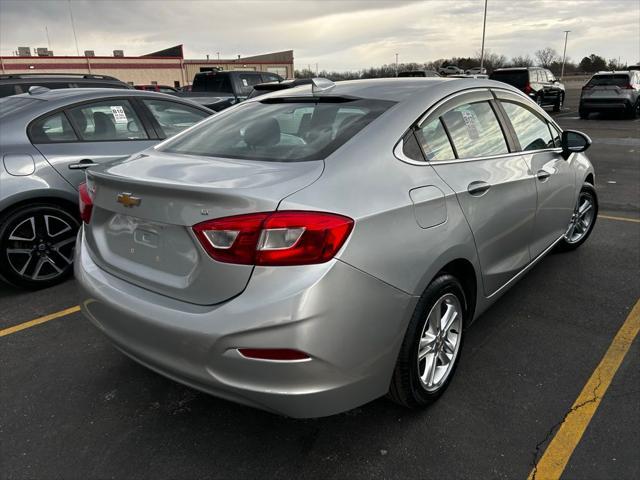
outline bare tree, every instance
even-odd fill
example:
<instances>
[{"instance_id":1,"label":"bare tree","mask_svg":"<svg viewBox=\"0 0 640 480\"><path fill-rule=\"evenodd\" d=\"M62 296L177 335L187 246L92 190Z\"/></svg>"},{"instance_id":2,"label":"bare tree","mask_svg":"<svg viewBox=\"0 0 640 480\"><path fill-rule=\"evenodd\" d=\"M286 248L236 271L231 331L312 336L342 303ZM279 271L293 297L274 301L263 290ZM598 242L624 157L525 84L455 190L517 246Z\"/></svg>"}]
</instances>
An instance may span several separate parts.
<instances>
[{"instance_id":1,"label":"bare tree","mask_svg":"<svg viewBox=\"0 0 640 480\"><path fill-rule=\"evenodd\" d=\"M512 66L517 67L528 67L533 66L534 62L532 58L527 54L527 55L523 56L521 55L513 57L510 62Z\"/></svg>"},{"instance_id":2,"label":"bare tree","mask_svg":"<svg viewBox=\"0 0 640 480\"><path fill-rule=\"evenodd\" d=\"M536 51L535 55L541 67L549 68L553 62L559 60L559 56L555 49L550 47L546 47L546 48Z\"/></svg>"}]
</instances>

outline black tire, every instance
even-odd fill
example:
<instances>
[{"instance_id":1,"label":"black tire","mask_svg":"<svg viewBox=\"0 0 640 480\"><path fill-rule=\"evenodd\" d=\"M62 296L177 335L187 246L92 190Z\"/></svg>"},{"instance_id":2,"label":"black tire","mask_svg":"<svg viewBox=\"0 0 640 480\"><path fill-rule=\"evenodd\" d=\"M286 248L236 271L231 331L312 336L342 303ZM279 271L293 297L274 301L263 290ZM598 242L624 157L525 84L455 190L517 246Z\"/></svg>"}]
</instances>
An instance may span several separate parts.
<instances>
[{"instance_id":1,"label":"black tire","mask_svg":"<svg viewBox=\"0 0 640 480\"><path fill-rule=\"evenodd\" d=\"M461 356L463 332L469 310L463 288L460 283L453 275L443 274L432 281L419 300L414 313L409 323L397 360L388 394L389 398L400 405L410 408L418 408L426 406L435 401L445 391L454 375ZM420 368L418 358L418 349L429 313L443 296L453 294L458 300L462 310L459 331L459 338L456 352L453 358L453 363L441 384L434 391L428 391L420 379Z\"/></svg>"},{"instance_id":2,"label":"black tire","mask_svg":"<svg viewBox=\"0 0 640 480\"><path fill-rule=\"evenodd\" d=\"M564 100L564 95L560 94L557 99L553 106L553 112L560 112L562 109L563 104Z\"/></svg>"},{"instance_id":3,"label":"black tire","mask_svg":"<svg viewBox=\"0 0 640 480\"><path fill-rule=\"evenodd\" d=\"M634 119L640 116L640 98L638 101L625 112L625 116L630 119Z\"/></svg>"},{"instance_id":4,"label":"black tire","mask_svg":"<svg viewBox=\"0 0 640 480\"><path fill-rule=\"evenodd\" d=\"M19 207L0 218L0 276L10 283L19 287L33 289L45 288L60 283L73 273L73 256L76 236L80 223L76 217L63 207L53 204L38 203Z\"/></svg>"},{"instance_id":5,"label":"black tire","mask_svg":"<svg viewBox=\"0 0 640 480\"><path fill-rule=\"evenodd\" d=\"M583 199L583 195L588 196L592 202L592 210L591 220L586 230L577 241L571 241L566 234L562 241L558 245L558 251L569 251L577 249L580 246L588 239L591 234L596 223L599 207L597 194L594 186L587 182L585 182L580 192L580 193L574 214L567 233L570 231L570 227L573 222L580 204Z\"/></svg>"}]
</instances>

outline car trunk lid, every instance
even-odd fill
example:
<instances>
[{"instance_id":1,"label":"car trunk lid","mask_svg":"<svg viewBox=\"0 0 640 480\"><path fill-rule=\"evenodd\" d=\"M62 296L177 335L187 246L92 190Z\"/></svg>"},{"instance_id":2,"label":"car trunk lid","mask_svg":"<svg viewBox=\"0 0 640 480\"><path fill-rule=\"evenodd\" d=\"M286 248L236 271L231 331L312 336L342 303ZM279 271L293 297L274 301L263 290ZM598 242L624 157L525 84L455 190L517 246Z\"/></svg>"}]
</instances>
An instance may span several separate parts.
<instances>
[{"instance_id":1,"label":"car trunk lid","mask_svg":"<svg viewBox=\"0 0 640 480\"><path fill-rule=\"evenodd\" d=\"M190 303L206 305L222 302L242 292L250 277L253 266L218 262L209 257L193 233L192 226L206 220L253 212L274 211L283 198L315 181L322 173L323 161L282 163L200 157L153 151L123 161L102 166L87 172L88 186L93 196L93 210L90 224L85 227L86 242L90 253L96 263L111 274L152 291Z\"/></svg>"}]
</instances>

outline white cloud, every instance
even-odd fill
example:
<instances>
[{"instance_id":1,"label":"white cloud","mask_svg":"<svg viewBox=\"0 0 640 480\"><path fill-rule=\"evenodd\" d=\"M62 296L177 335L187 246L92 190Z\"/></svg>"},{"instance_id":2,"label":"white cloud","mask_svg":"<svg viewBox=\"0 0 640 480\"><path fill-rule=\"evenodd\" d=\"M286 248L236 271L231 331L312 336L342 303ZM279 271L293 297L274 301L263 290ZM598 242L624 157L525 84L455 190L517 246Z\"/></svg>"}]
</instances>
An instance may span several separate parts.
<instances>
[{"instance_id":1,"label":"white cloud","mask_svg":"<svg viewBox=\"0 0 640 480\"><path fill-rule=\"evenodd\" d=\"M139 55L180 43L184 44L186 57L203 57L207 54L233 58L236 54L248 55L293 48L297 66L319 63L321 69L353 70L394 61L395 53L399 54L400 60L420 62L444 57L473 55L480 48L483 0L378 1L320 0L294 1L174 1L72 0L72 7L77 29L80 50L93 49L97 54L108 55L114 49L124 49L127 55ZM572 30L567 54L576 60L593 52L612 59L619 56L630 62L640 61L640 1L629 0L489 0L486 46L494 52L511 56L530 53L547 46L562 50L565 29ZM47 46L44 26L48 27L52 50L59 55L75 55L67 0L0 0L0 48L3 55L8 55L19 46Z\"/></svg>"}]
</instances>

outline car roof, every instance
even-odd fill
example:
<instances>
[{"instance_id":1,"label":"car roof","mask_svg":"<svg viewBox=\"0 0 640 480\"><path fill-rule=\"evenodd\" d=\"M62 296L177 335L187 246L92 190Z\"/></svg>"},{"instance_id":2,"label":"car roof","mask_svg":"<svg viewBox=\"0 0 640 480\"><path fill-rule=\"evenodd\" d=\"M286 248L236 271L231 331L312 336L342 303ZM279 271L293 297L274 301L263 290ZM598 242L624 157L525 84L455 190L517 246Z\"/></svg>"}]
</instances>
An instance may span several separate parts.
<instances>
[{"instance_id":1,"label":"car roof","mask_svg":"<svg viewBox=\"0 0 640 480\"><path fill-rule=\"evenodd\" d=\"M445 95L462 90L474 88L499 88L512 90L517 93L518 90L503 83L491 80L472 78L422 77L394 77L392 78L366 79L343 81L336 82L334 86L327 90L317 94L325 96L360 97L358 98L385 100L396 102L413 101L416 95L433 93L434 96ZM312 96L312 85L304 85L299 87L281 90L261 97L256 97L257 102L267 98Z\"/></svg>"},{"instance_id":2,"label":"car roof","mask_svg":"<svg viewBox=\"0 0 640 480\"><path fill-rule=\"evenodd\" d=\"M612 70L608 71L600 71L595 73L594 76L601 75L610 75L614 74L627 75L631 74L631 70L617 70L613 71Z\"/></svg>"},{"instance_id":3,"label":"car roof","mask_svg":"<svg viewBox=\"0 0 640 480\"><path fill-rule=\"evenodd\" d=\"M192 105L198 108L208 110L203 106L185 99L171 95L147 90L103 88L79 88L49 89L43 88L37 93L27 93L5 97L0 100L0 116L2 116L2 111L3 101L10 99L20 99L39 100L36 102L25 102L24 108L12 111L15 116L26 116L28 121L42 114L68 105L74 103L113 97L141 97L171 100Z\"/></svg>"}]
</instances>

